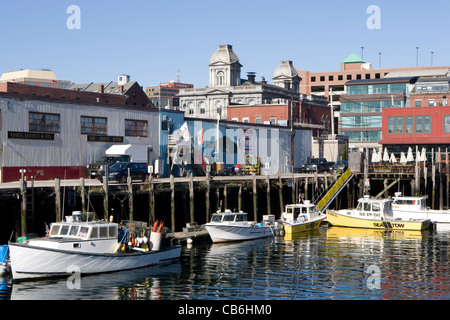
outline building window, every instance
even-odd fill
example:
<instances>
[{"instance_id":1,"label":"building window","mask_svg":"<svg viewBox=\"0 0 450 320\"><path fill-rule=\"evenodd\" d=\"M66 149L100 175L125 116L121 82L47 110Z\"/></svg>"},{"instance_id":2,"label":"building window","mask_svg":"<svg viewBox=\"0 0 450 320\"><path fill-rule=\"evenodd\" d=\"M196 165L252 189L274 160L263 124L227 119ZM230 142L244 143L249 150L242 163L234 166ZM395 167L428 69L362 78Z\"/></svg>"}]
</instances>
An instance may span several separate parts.
<instances>
[{"instance_id":1,"label":"building window","mask_svg":"<svg viewBox=\"0 0 450 320\"><path fill-rule=\"evenodd\" d=\"M428 99L428 106L436 106L437 105L435 101L435 99Z\"/></svg>"},{"instance_id":2,"label":"building window","mask_svg":"<svg viewBox=\"0 0 450 320\"><path fill-rule=\"evenodd\" d=\"M444 123L444 133L450 133L450 115L444 115L443 121Z\"/></svg>"},{"instance_id":3,"label":"building window","mask_svg":"<svg viewBox=\"0 0 450 320\"><path fill-rule=\"evenodd\" d=\"M255 117L255 123L260 124L262 123L262 118L260 117Z\"/></svg>"},{"instance_id":4,"label":"building window","mask_svg":"<svg viewBox=\"0 0 450 320\"><path fill-rule=\"evenodd\" d=\"M128 136L143 137L147 137L148 135L148 122L144 120L125 120L125 135Z\"/></svg>"},{"instance_id":5,"label":"building window","mask_svg":"<svg viewBox=\"0 0 450 320\"><path fill-rule=\"evenodd\" d=\"M334 76L330 75L329 77L329 81L334 81Z\"/></svg>"},{"instance_id":6,"label":"building window","mask_svg":"<svg viewBox=\"0 0 450 320\"><path fill-rule=\"evenodd\" d=\"M442 101L442 106L447 106L448 104L448 100L446 96L443 96Z\"/></svg>"},{"instance_id":7,"label":"building window","mask_svg":"<svg viewBox=\"0 0 450 320\"><path fill-rule=\"evenodd\" d=\"M270 123L271 125L275 125L276 123L276 117L270 117Z\"/></svg>"},{"instance_id":8,"label":"building window","mask_svg":"<svg viewBox=\"0 0 450 320\"><path fill-rule=\"evenodd\" d=\"M358 80L362 78L361 75L362 74L357 74L356 77Z\"/></svg>"},{"instance_id":9,"label":"building window","mask_svg":"<svg viewBox=\"0 0 450 320\"><path fill-rule=\"evenodd\" d=\"M220 70L217 74L217 84L220 86L224 85L224 73L221 71Z\"/></svg>"},{"instance_id":10,"label":"building window","mask_svg":"<svg viewBox=\"0 0 450 320\"><path fill-rule=\"evenodd\" d=\"M343 80L343 75L338 75L338 80Z\"/></svg>"},{"instance_id":11,"label":"building window","mask_svg":"<svg viewBox=\"0 0 450 320\"><path fill-rule=\"evenodd\" d=\"M316 77L314 76L311 77L311 82L316 82Z\"/></svg>"},{"instance_id":12,"label":"building window","mask_svg":"<svg viewBox=\"0 0 450 320\"><path fill-rule=\"evenodd\" d=\"M370 79L371 77L371 75L369 74L365 74L365 79Z\"/></svg>"},{"instance_id":13,"label":"building window","mask_svg":"<svg viewBox=\"0 0 450 320\"><path fill-rule=\"evenodd\" d=\"M417 107L421 107L421 100L415 100L415 106Z\"/></svg>"},{"instance_id":14,"label":"building window","mask_svg":"<svg viewBox=\"0 0 450 320\"><path fill-rule=\"evenodd\" d=\"M58 114L39 113L35 112L29 112L29 131L46 132L60 133L60 115Z\"/></svg>"},{"instance_id":15,"label":"building window","mask_svg":"<svg viewBox=\"0 0 450 320\"><path fill-rule=\"evenodd\" d=\"M415 133L431 133L431 116L416 116L415 119Z\"/></svg>"},{"instance_id":16,"label":"building window","mask_svg":"<svg viewBox=\"0 0 450 320\"><path fill-rule=\"evenodd\" d=\"M380 79L381 77L380 78L380 73L376 73L375 76L376 79Z\"/></svg>"},{"instance_id":17,"label":"building window","mask_svg":"<svg viewBox=\"0 0 450 320\"><path fill-rule=\"evenodd\" d=\"M406 116L405 119L405 133L408 134L412 134L413 132L413 126L414 128L413 120L413 116Z\"/></svg>"},{"instance_id":18,"label":"building window","mask_svg":"<svg viewBox=\"0 0 450 320\"><path fill-rule=\"evenodd\" d=\"M248 123L249 123L249 119L250 118L246 117L242 119L243 121L241 122Z\"/></svg>"},{"instance_id":19,"label":"building window","mask_svg":"<svg viewBox=\"0 0 450 320\"><path fill-rule=\"evenodd\" d=\"M388 117L388 133L391 134L402 134L403 132L403 117Z\"/></svg>"},{"instance_id":20,"label":"building window","mask_svg":"<svg viewBox=\"0 0 450 320\"><path fill-rule=\"evenodd\" d=\"M325 81L325 76L320 76L320 81Z\"/></svg>"},{"instance_id":21,"label":"building window","mask_svg":"<svg viewBox=\"0 0 450 320\"><path fill-rule=\"evenodd\" d=\"M347 80L352 80L352 75L350 74L348 75L347 76Z\"/></svg>"},{"instance_id":22,"label":"building window","mask_svg":"<svg viewBox=\"0 0 450 320\"><path fill-rule=\"evenodd\" d=\"M237 122L240 120L237 118L232 118L232 121Z\"/></svg>"},{"instance_id":23,"label":"building window","mask_svg":"<svg viewBox=\"0 0 450 320\"><path fill-rule=\"evenodd\" d=\"M81 116L81 134L91 134L106 135L107 133L107 119L105 118L93 117Z\"/></svg>"}]
</instances>

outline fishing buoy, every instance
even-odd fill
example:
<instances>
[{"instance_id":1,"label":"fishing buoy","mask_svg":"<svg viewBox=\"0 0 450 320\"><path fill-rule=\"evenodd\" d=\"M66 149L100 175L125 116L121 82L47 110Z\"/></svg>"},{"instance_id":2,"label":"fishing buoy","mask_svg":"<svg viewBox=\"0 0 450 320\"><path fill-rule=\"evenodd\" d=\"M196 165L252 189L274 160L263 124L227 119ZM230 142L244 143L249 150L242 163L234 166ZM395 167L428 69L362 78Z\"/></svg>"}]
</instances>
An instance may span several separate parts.
<instances>
[{"instance_id":1,"label":"fishing buoy","mask_svg":"<svg viewBox=\"0 0 450 320\"><path fill-rule=\"evenodd\" d=\"M193 242L192 238L188 237L187 239L187 243L190 244L194 243Z\"/></svg>"},{"instance_id":2,"label":"fishing buoy","mask_svg":"<svg viewBox=\"0 0 450 320\"><path fill-rule=\"evenodd\" d=\"M115 255L117 253L122 246L122 245L119 241L119 244L118 242L113 252Z\"/></svg>"}]
</instances>

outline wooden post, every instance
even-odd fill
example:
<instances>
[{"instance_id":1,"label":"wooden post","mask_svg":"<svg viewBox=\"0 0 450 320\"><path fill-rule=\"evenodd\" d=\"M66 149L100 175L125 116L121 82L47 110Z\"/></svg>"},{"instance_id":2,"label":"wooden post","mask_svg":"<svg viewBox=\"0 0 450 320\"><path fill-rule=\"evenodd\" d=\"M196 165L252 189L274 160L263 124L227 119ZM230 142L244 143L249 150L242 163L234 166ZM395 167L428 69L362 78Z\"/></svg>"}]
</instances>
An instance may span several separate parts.
<instances>
[{"instance_id":1,"label":"wooden post","mask_svg":"<svg viewBox=\"0 0 450 320\"><path fill-rule=\"evenodd\" d=\"M417 160L416 162L415 169L415 186L414 191L415 196L419 196L420 194L420 172Z\"/></svg>"},{"instance_id":2,"label":"wooden post","mask_svg":"<svg viewBox=\"0 0 450 320\"><path fill-rule=\"evenodd\" d=\"M205 196L206 202L206 222L209 222L209 217L211 213L210 210L210 172L206 172L206 185L207 187Z\"/></svg>"},{"instance_id":3,"label":"wooden post","mask_svg":"<svg viewBox=\"0 0 450 320\"><path fill-rule=\"evenodd\" d=\"M238 211L240 212L242 209L242 185L239 186L238 197Z\"/></svg>"},{"instance_id":4,"label":"wooden post","mask_svg":"<svg viewBox=\"0 0 450 320\"><path fill-rule=\"evenodd\" d=\"M129 196L129 214L130 220L134 220L134 209L133 211L134 206L133 191L132 180L130 172L130 168L128 168L128 174L127 181ZM106 218L108 218L108 212L106 212Z\"/></svg>"},{"instance_id":5,"label":"wooden post","mask_svg":"<svg viewBox=\"0 0 450 320\"><path fill-rule=\"evenodd\" d=\"M257 221L257 193L256 176L254 170L252 173L253 191L253 205L254 221Z\"/></svg>"},{"instance_id":6,"label":"wooden post","mask_svg":"<svg viewBox=\"0 0 450 320\"><path fill-rule=\"evenodd\" d=\"M192 225L195 219L194 216L194 189L193 176L193 172L190 173L189 183L189 187L190 203L190 222Z\"/></svg>"},{"instance_id":7,"label":"wooden post","mask_svg":"<svg viewBox=\"0 0 450 320\"><path fill-rule=\"evenodd\" d=\"M432 198L432 206L431 204L432 209L435 209L436 208L435 204L436 190L436 168L434 158L434 148L432 148ZM426 189L427 181L427 174L425 173L426 171L424 170L425 189L425 195L427 192L427 187ZM424 166L425 168L425 163Z\"/></svg>"},{"instance_id":8,"label":"wooden post","mask_svg":"<svg viewBox=\"0 0 450 320\"><path fill-rule=\"evenodd\" d=\"M450 208L450 202L449 204L450 196L450 159L448 151L448 147L446 150L446 202L447 208Z\"/></svg>"},{"instance_id":9,"label":"wooden post","mask_svg":"<svg viewBox=\"0 0 450 320\"><path fill-rule=\"evenodd\" d=\"M230 209L228 208L227 193L227 185L225 182L223 192L223 206L224 210L226 209Z\"/></svg>"},{"instance_id":10,"label":"wooden post","mask_svg":"<svg viewBox=\"0 0 450 320\"><path fill-rule=\"evenodd\" d=\"M27 231L27 184L26 180L22 177L20 180L20 189L22 201L21 204L21 236L25 238Z\"/></svg>"},{"instance_id":11,"label":"wooden post","mask_svg":"<svg viewBox=\"0 0 450 320\"><path fill-rule=\"evenodd\" d=\"M441 160L441 153L440 146L438 150L439 157L437 158L438 162L439 181L439 210L443 210L443 202L444 198L443 189L443 178Z\"/></svg>"},{"instance_id":12,"label":"wooden post","mask_svg":"<svg viewBox=\"0 0 450 320\"><path fill-rule=\"evenodd\" d=\"M154 187L153 178L151 174L150 175L148 180L149 184L149 226L153 225L156 219L155 214L155 198Z\"/></svg>"},{"instance_id":13,"label":"wooden post","mask_svg":"<svg viewBox=\"0 0 450 320\"><path fill-rule=\"evenodd\" d=\"M80 185L81 189L80 194L81 194L81 198L82 206L81 204L82 210L81 210L83 213L86 212L86 203L85 186L85 180L84 178L80 178Z\"/></svg>"},{"instance_id":14,"label":"wooden post","mask_svg":"<svg viewBox=\"0 0 450 320\"><path fill-rule=\"evenodd\" d=\"M307 176L305 179L305 186L304 199L307 200L309 199L308 188L309 183L309 179Z\"/></svg>"},{"instance_id":15,"label":"wooden post","mask_svg":"<svg viewBox=\"0 0 450 320\"><path fill-rule=\"evenodd\" d=\"M35 183L35 178L33 175L31 178L31 219L32 231L36 231L34 230L35 220L35 193L34 189Z\"/></svg>"},{"instance_id":16,"label":"wooden post","mask_svg":"<svg viewBox=\"0 0 450 320\"><path fill-rule=\"evenodd\" d=\"M57 222L61 221L61 201L60 184L60 180L57 176L55 179L55 191L54 189L55 195L55 221Z\"/></svg>"},{"instance_id":17,"label":"wooden post","mask_svg":"<svg viewBox=\"0 0 450 320\"><path fill-rule=\"evenodd\" d=\"M278 175L279 191L280 210L280 213L282 213L284 209L283 189L282 178L281 180L281 175L280 171L278 171Z\"/></svg>"},{"instance_id":18,"label":"wooden post","mask_svg":"<svg viewBox=\"0 0 450 320\"><path fill-rule=\"evenodd\" d=\"M109 174L108 170L108 166L105 166L105 175L103 179L104 198L103 199L103 207L104 219L106 220L108 219L109 205L109 189L108 178ZM88 210L87 210L88 212L90 211Z\"/></svg>"},{"instance_id":19,"label":"wooden post","mask_svg":"<svg viewBox=\"0 0 450 320\"><path fill-rule=\"evenodd\" d=\"M172 232L175 232L175 192L174 181L174 177L171 173L170 177L170 181L171 197L171 226Z\"/></svg>"},{"instance_id":20,"label":"wooden post","mask_svg":"<svg viewBox=\"0 0 450 320\"><path fill-rule=\"evenodd\" d=\"M270 215L271 213L271 194L270 179L268 174L266 172L266 189L267 197L266 195L267 201L267 214Z\"/></svg>"}]
</instances>

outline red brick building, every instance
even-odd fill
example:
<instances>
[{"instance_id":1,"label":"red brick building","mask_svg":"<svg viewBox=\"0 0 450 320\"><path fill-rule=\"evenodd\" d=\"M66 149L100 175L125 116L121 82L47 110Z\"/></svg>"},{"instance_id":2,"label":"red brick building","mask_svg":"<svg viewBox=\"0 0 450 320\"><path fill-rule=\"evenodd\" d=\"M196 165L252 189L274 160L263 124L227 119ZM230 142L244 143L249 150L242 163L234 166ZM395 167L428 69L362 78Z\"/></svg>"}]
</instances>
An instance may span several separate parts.
<instances>
[{"instance_id":1,"label":"red brick building","mask_svg":"<svg viewBox=\"0 0 450 320\"><path fill-rule=\"evenodd\" d=\"M302 96L299 102L293 102L293 106L291 111L291 102L289 101L281 103L246 105L238 105L236 104L228 106L227 120L248 123L256 123L289 126L291 119L291 112L294 123L299 125L304 124L314 125L318 126L313 130L313 135L317 136L323 133L330 133L330 128L331 110L327 103L327 100L322 98L306 99Z\"/></svg>"}]
</instances>

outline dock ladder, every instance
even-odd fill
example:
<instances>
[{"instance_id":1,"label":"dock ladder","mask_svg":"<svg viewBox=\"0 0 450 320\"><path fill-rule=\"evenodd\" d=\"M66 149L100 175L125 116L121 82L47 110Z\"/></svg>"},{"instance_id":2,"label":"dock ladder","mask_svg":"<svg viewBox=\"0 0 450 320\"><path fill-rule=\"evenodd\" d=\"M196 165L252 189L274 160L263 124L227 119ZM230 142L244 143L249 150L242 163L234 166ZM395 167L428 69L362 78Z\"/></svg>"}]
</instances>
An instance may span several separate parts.
<instances>
[{"instance_id":1,"label":"dock ladder","mask_svg":"<svg viewBox=\"0 0 450 320\"><path fill-rule=\"evenodd\" d=\"M333 186L326 191L326 193L317 204L317 207L319 211L323 213L340 192L348 183L353 177L354 174L352 173L350 169L347 169L340 177Z\"/></svg>"}]
</instances>

